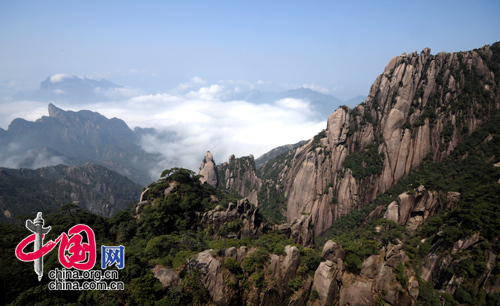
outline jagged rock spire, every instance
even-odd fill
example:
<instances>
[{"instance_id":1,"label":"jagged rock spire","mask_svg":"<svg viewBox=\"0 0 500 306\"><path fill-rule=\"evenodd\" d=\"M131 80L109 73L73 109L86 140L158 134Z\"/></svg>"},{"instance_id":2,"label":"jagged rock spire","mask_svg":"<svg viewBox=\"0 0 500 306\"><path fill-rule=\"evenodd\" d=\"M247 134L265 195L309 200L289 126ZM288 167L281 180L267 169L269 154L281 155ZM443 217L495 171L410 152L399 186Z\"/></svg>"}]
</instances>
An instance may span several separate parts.
<instances>
[{"instance_id":1,"label":"jagged rock spire","mask_svg":"<svg viewBox=\"0 0 500 306\"><path fill-rule=\"evenodd\" d=\"M198 174L204 176L199 179L203 183L207 183L215 187L217 187L217 183L218 183L216 167L215 163L213 159L213 155L208 150L203 161L201 162L200 167L198 171Z\"/></svg>"}]
</instances>

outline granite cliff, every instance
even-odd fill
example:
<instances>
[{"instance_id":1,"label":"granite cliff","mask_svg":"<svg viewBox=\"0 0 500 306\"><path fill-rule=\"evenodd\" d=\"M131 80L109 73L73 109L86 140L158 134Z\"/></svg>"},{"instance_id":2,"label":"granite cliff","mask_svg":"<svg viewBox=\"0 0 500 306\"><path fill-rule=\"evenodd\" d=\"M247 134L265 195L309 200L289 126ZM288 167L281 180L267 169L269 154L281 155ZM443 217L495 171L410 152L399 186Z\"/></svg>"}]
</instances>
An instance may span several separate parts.
<instances>
[{"instance_id":1,"label":"granite cliff","mask_svg":"<svg viewBox=\"0 0 500 306\"><path fill-rule=\"evenodd\" d=\"M435 161L443 161L463 138L487 122L492 113L498 112L500 106L498 64L493 62L494 54L489 45L477 50L466 52L431 55L430 50L425 48L421 53L404 54L390 60L382 74L377 77L365 102L352 109L341 107L331 114L324 133L310 141L295 152L290 168L285 170L284 193L287 197L287 217L289 221L298 218L303 211L313 214L316 234L322 234L330 227L333 221L364 204L369 202L421 165L425 158Z\"/></svg>"},{"instance_id":2,"label":"granite cliff","mask_svg":"<svg viewBox=\"0 0 500 306\"><path fill-rule=\"evenodd\" d=\"M500 83L498 44L467 52L431 54L430 49L426 48L420 53L403 54L390 60L383 73L378 76L372 85L367 100L352 109L346 106L340 107L328 117L326 129L301 146L279 157L265 162L253 182L270 180L267 185L261 183L257 191L270 185L276 188L275 205L279 209L286 206L286 217L289 223L305 214L312 214L316 236L325 233L337 219L373 200L426 161L441 161L448 157L462 140L487 122L500 109ZM228 187L242 185L237 177L232 177ZM259 198L259 206L271 201L269 197ZM247 190L242 195L249 195Z\"/></svg>"}]
</instances>

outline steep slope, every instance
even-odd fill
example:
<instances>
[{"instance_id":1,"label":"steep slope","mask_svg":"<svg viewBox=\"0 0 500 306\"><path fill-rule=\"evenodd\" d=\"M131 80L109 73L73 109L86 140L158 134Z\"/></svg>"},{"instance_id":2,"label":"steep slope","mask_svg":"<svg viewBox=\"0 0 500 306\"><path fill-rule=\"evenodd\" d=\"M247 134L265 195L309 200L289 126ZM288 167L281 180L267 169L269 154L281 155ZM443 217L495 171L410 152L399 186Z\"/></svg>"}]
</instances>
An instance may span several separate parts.
<instances>
[{"instance_id":1,"label":"steep slope","mask_svg":"<svg viewBox=\"0 0 500 306\"><path fill-rule=\"evenodd\" d=\"M344 105L329 116L326 129L297 149L280 148L286 153L259 165L257 179L253 178L254 164L238 165L238 171L226 176L224 171L218 170L219 178L228 190L232 189L247 197L254 188L258 195L259 206L273 216L273 220L279 220L279 214L285 211L289 224L307 214L312 215L316 235L323 234L338 218L371 201L416 169L426 160L439 162L445 159L464 138L489 121L492 115L498 112L500 107L500 43L467 52L431 55L429 48L419 53L404 54L392 59L375 81L365 102L352 109ZM253 173L244 182L240 173ZM254 182L245 189L245 182Z\"/></svg>"},{"instance_id":2,"label":"steep slope","mask_svg":"<svg viewBox=\"0 0 500 306\"><path fill-rule=\"evenodd\" d=\"M255 160L255 167L258 169L262 167L266 162L282 154L301 146L305 144L308 141L300 141L300 142L293 144L284 145L273 149L270 151L265 153L256 159Z\"/></svg>"},{"instance_id":3,"label":"steep slope","mask_svg":"<svg viewBox=\"0 0 500 306\"><path fill-rule=\"evenodd\" d=\"M287 198L286 202L288 222L299 219L302 213L312 213L316 234L322 234L330 227L333 221L364 204L371 201L413 170L418 169L425 158L435 161L445 160L461 140L489 120L490 116L499 111L499 85L500 44L490 46L467 52L431 55L429 49L425 49L420 53L404 54L392 59L372 86L365 102L352 109L341 107L329 116L326 130L297 150L290 166L284 172L284 194Z\"/></svg>"},{"instance_id":4,"label":"steep slope","mask_svg":"<svg viewBox=\"0 0 500 306\"><path fill-rule=\"evenodd\" d=\"M36 170L26 169L14 169L0 168L0 201L1 221L13 220L16 216L28 214L33 215L40 211L60 209L64 204L73 203L102 216L110 217L117 212L127 208L133 201L137 200L142 187L121 175L103 167L93 164L87 164L82 167L70 167L61 165L41 168Z\"/></svg>"}]
</instances>

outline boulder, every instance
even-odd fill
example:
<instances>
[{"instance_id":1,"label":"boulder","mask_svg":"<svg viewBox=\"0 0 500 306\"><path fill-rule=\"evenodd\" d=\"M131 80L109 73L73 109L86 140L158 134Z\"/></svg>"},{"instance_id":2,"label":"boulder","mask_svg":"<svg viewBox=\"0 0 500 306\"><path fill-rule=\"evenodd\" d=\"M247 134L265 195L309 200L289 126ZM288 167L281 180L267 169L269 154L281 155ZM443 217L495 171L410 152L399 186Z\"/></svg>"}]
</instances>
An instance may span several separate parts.
<instances>
[{"instance_id":1,"label":"boulder","mask_svg":"<svg viewBox=\"0 0 500 306\"><path fill-rule=\"evenodd\" d=\"M328 240L325 244L321 255L321 259L324 261L329 260L335 263L337 263L339 258L344 261L345 255L345 251L336 243L331 240Z\"/></svg>"},{"instance_id":2,"label":"boulder","mask_svg":"<svg viewBox=\"0 0 500 306\"><path fill-rule=\"evenodd\" d=\"M166 268L159 265L156 265L152 270L152 271L154 275L162 284L164 288L168 288L173 287L180 285L181 281L180 277L178 276L176 272L169 268Z\"/></svg>"},{"instance_id":3,"label":"boulder","mask_svg":"<svg viewBox=\"0 0 500 306\"><path fill-rule=\"evenodd\" d=\"M361 267L361 275L369 278L372 279L374 278L376 274L380 264L380 256L378 255L373 255L369 257L363 262L363 263Z\"/></svg>"},{"instance_id":4,"label":"boulder","mask_svg":"<svg viewBox=\"0 0 500 306\"><path fill-rule=\"evenodd\" d=\"M317 269L315 273L314 278L312 289L318 291L318 296L321 301L324 305L333 305L334 301L338 299L338 296L340 288L340 284L338 278L342 275L343 271L338 269L332 261L326 260L328 261L321 262Z\"/></svg>"},{"instance_id":5,"label":"boulder","mask_svg":"<svg viewBox=\"0 0 500 306\"><path fill-rule=\"evenodd\" d=\"M342 286L340 292L340 296L339 305L353 305L362 306L367 305L365 306L373 305L372 282L357 281L352 284Z\"/></svg>"},{"instance_id":6,"label":"boulder","mask_svg":"<svg viewBox=\"0 0 500 306\"><path fill-rule=\"evenodd\" d=\"M286 255L282 262L281 269L284 282L287 283L294 278L299 265L300 265L300 252L298 248L294 246L286 245L285 250Z\"/></svg>"}]
</instances>

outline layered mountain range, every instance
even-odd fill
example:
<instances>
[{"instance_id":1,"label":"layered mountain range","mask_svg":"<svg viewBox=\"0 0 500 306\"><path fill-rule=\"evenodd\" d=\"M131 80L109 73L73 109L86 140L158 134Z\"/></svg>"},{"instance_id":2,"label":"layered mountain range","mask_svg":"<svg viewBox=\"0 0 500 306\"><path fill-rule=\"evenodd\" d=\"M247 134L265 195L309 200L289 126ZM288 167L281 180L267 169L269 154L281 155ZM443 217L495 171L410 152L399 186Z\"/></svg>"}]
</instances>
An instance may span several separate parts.
<instances>
[{"instance_id":1,"label":"layered mountain range","mask_svg":"<svg viewBox=\"0 0 500 306\"><path fill-rule=\"evenodd\" d=\"M336 97L331 95L318 92L308 88L301 87L299 88L277 93L275 92L263 92L254 90L229 96L224 99L229 101L234 100L241 100L257 104L273 104L277 101L288 98L304 100L311 104L311 109L315 112L317 117L323 119L327 117L325 115L332 113L338 106L343 104L350 105L354 105L365 100L366 97L358 96L347 101L343 101Z\"/></svg>"}]
</instances>

